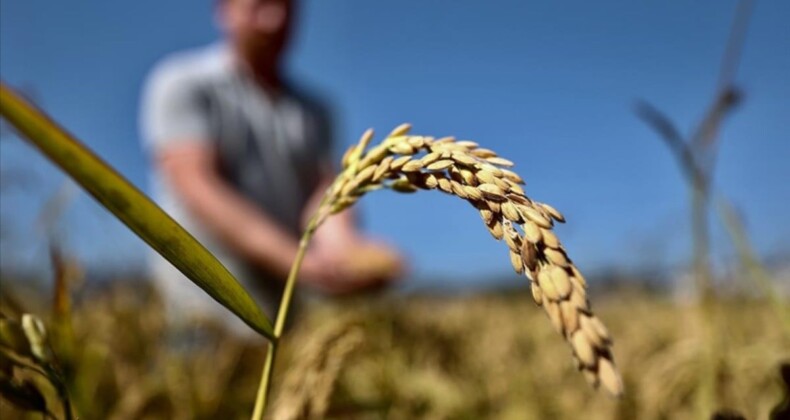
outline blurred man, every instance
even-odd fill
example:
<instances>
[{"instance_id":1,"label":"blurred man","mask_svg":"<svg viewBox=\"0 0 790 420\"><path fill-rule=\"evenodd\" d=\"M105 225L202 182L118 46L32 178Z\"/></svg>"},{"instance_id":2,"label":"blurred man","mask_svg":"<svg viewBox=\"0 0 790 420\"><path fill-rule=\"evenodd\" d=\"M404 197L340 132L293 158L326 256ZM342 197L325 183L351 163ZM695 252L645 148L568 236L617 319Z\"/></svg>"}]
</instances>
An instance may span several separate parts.
<instances>
[{"instance_id":1,"label":"blurred man","mask_svg":"<svg viewBox=\"0 0 790 420\"><path fill-rule=\"evenodd\" d=\"M167 57L153 70L146 87L142 107L142 127L155 167L154 179L161 205L213 252L256 297L270 317L274 314L287 273L294 259L303 226L333 177L329 120L326 108L297 90L282 74L282 57L289 37L293 5L289 0L217 0L216 16L225 38L221 43ZM300 281L326 293L346 293L380 284L395 277L400 269L399 257L388 247L361 237L348 211L329 220L318 232L303 264ZM179 317L210 314L228 314L161 258L154 262L154 274L167 301L168 309ZM363 253L385 263L385 270L360 270L353 266L348 253Z\"/></svg>"}]
</instances>

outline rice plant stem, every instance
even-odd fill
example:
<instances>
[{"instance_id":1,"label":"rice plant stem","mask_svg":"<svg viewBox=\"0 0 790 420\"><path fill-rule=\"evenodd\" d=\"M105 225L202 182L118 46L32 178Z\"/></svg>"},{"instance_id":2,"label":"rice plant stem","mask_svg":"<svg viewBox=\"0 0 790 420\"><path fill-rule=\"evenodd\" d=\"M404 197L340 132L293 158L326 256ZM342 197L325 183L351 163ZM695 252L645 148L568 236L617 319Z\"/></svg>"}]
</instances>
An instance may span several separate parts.
<instances>
[{"instance_id":1,"label":"rice plant stem","mask_svg":"<svg viewBox=\"0 0 790 420\"><path fill-rule=\"evenodd\" d=\"M299 247L293 264L286 282L276 318L274 331L275 339L279 340L282 335L292 299L296 281L309 243L315 231L320 213L317 213L310 221L299 243Z\"/></svg>"},{"instance_id":2,"label":"rice plant stem","mask_svg":"<svg viewBox=\"0 0 790 420\"><path fill-rule=\"evenodd\" d=\"M287 279L276 318L274 330L274 339L270 341L262 372L261 379L251 420L261 420L265 411L271 386L273 367L278 345L283 332L298 275L309 244L317 228L328 215L325 211L325 205L331 194L327 193L322 201L318 211L311 218L300 240L298 249Z\"/></svg>"},{"instance_id":3,"label":"rice plant stem","mask_svg":"<svg viewBox=\"0 0 790 420\"><path fill-rule=\"evenodd\" d=\"M280 338L282 334L292 298L297 277L311 237L314 231L313 220L300 241L298 250L295 259L288 276L279 307L274 330L274 340L270 341L269 346L263 368L262 374L252 418L254 420L261 420L267 404L273 370L274 360Z\"/></svg>"},{"instance_id":4,"label":"rice plant stem","mask_svg":"<svg viewBox=\"0 0 790 420\"><path fill-rule=\"evenodd\" d=\"M270 341L267 352L262 373L253 413L251 418L254 420L262 419L266 407L271 380L272 372L273 371L272 367L274 360L277 345L275 341Z\"/></svg>"}]
</instances>

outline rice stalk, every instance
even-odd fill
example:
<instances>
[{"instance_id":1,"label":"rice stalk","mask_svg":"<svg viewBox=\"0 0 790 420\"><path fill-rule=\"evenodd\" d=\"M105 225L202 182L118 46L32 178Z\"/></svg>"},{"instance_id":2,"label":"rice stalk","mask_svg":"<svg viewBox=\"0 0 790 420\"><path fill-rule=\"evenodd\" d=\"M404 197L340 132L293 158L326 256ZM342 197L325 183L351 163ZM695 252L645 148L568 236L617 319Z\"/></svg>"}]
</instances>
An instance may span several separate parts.
<instances>
[{"instance_id":1,"label":"rice stalk","mask_svg":"<svg viewBox=\"0 0 790 420\"><path fill-rule=\"evenodd\" d=\"M378 145L365 151L374 133L369 129L357 145L351 147L343 159L343 171L329 190L316 218L316 228L332 214L338 213L355 203L369 191L385 188L407 193L423 190L438 190L469 202L479 213L486 227L495 239L504 241L508 248L511 265L516 273L525 275L529 280L535 302L545 310L554 328L570 345L576 366L594 387L603 386L611 395L622 395L623 385L614 363L611 348L612 340L605 326L592 312L586 293L587 283L552 230L555 222L564 223L564 216L550 205L533 200L524 193L522 178L510 169L515 164L490 150L481 148L473 141L456 141L452 136L439 139L409 134L410 125L405 124L396 128Z\"/></svg>"},{"instance_id":2,"label":"rice stalk","mask_svg":"<svg viewBox=\"0 0 790 420\"><path fill-rule=\"evenodd\" d=\"M322 327L317 331L312 331L305 342L299 343L299 348L296 352L293 365L286 374L272 414L273 418L287 420L306 418L314 419L325 418L329 409L330 399L338 380L341 370L351 355L363 341L363 332L360 326L354 325L347 320L338 320Z\"/></svg>"}]
</instances>

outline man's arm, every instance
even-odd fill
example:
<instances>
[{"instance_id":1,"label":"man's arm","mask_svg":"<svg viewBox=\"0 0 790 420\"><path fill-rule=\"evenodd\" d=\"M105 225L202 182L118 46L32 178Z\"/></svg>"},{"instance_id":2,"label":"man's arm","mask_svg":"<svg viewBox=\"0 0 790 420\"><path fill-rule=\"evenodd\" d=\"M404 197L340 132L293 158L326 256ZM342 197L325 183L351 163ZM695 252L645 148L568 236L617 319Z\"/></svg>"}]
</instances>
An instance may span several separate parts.
<instances>
[{"instance_id":1,"label":"man's arm","mask_svg":"<svg viewBox=\"0 0 790 420\"><path fill-rule=\"evenodd\" d=\"M156 164L166 180L185 204L190 212L231 249L256 265L266 269L282 279L286 278L298 249L298 241L263 212L227 184L217 173L214 151L201 142L175 142L156 153ZM346 211L337 215L331 216L317 232L310 250L303 261L300 272L302 280L327 293L345 293L382 284L399 276L402 269L400 259L390 247L365 239L358 231L352 211ZM355 254L364 250L376 258L383 258L389 268L385 274L376 269L348 267ZM333 177L328 171L324 182L315 191L305 211L306 216L312 215Z\"/></svg>"},{"instance_id":2,"label":"man's arm","mask_svg":"<svg viewBox=\"0 0 790 420\"><path fill-rule=\"evenodd\" d=\"M161 148L155 154L155 163L168 183L184 202L190 212L229 247L253 263L266 269L281 278L285 278L295 257L298 245L297 240L274 221L231 187L220 177L217 170L215 153L208 142L192 141L180 141ZM312 267L305 267L309 272Z\"/></svg>"},{"instance_id":3,"label":"man's arm","mask_svg":"<svg viewBox=\"0 0 790 420\"><path fill-rule=\"evenodd\" d=\"M142 127L153 153L153 162L166 182L197 220L237 255L283 279L287 276L298 250L298 240L264 212L225 181L218 171L216 154L210 137L213 131L209 125L210 115L199 84L184 73L184 63L159 65L147 83L143 100ZM323 226L302 263L300 279L327 292L345 292L360 287L361 278L349 282L344 266L348 259L341 258L354 248L352 242L359 244L351 213L330 218ZM314 194L316 200L320 200L325 188L319 187ZM324 179L331 183L332 173L327 171Z\"/></svg>"}]
</instances>

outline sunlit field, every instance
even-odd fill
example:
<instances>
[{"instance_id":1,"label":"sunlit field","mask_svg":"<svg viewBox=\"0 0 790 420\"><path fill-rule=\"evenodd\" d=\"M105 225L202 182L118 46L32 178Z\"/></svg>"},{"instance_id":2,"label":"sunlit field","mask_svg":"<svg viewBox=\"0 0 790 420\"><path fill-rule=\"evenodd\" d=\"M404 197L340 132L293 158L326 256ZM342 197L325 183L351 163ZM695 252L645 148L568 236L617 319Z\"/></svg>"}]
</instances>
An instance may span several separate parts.
<instances>
[{"instance_id":1,"label":"sunlit field","mask_svg":"<svg viewBox=\"0 0 790 420\"><path fill-rule=\"evenodd\" d=\"M790 360L790 340L784 336L772 311L763 303L737 299L716 303L711 307L713 331L704 327L697 308L637 292L613 292L597 297L597 310L616 338L614 352L625 381L626 395L618 400L590 388L570 363L569 351L527 293L526 292L446 297L424 296L344 300L331 305L321 303L300 314L283 344L275 378L275 390L270 418L404 419L487 418L500 419L555 418L624 419L698 418L694 410L697 394L709 368L715 369L715 408L732 414L733 410L751 419L765 418L782 399L779 365ZM167 337L163 309L153 291L142 282L116 284L105 291L85 293L73 304L73 337L53 335L53 345L65 373L78 418L130 419L135 418L248 418L260 372L264 342L259 339L243 339L216 325L195 326ZM40 293L35 300L26 295L24 302L47 313L49 297ZM4 401L0 407L4 419L27 418ZM3 313L15 317L6 292L14 289L4 287ZM47 394L51 409L57 414L57 401ZM22 374L36 380L35 373Z\"/></svg>"}]
</instances>

